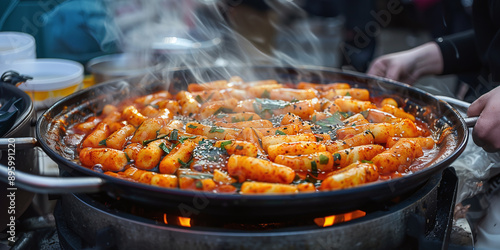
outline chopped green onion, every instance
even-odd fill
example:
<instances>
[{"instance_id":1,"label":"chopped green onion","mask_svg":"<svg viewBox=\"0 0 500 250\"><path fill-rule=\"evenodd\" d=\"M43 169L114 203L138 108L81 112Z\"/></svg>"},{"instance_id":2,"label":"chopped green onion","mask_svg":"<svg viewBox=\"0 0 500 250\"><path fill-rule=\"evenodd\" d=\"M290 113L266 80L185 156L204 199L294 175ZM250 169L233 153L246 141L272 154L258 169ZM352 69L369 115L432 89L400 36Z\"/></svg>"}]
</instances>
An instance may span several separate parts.
<instances>
[{"instance_id":1,"label":"chopped green onion","mask_svg":"<svg viewBox=\"0 0 500 250\"><path fill-rule=\"evenodd\" d=\"M240 183L237 182L229 184L231 185L238 189L239 190L240 190L243 183Z\"/></svg>"},{"instance_id":2,"label":"chopped green onion","mask_svg":"<svg viewBox=\"0 0 500 250\"><path fill-rule=\"evenodd\" d=\"M97 144L100 146L108 146L106 144L106 140L108 139L105 139L101 141Z\"/></svg>"},{"instance_id":3,"label":"chopped green onion","mask_svg":"<svg viewBox=\"0 0 500 250\"><path fill-rule=\"evenodd\" d=\"M170 153L170 149L164 144L166 143L161 143L159 146L159 148L163 150L166 154L169 154Z\"/></svg>"},{"instance_id":4,"label":"chopped green onion","mask_svg":"<svg viewBox=\"0 0 500 250\"><path fill-rule=\"evenodd\" d=\"M351 96L351 95L348 91L345 96Z\"/></svg>"},{"instance_id":5,"label":"chopped green onion","mask_svg":"<svg viewBox=\"0 0 500 250\"><path fill-rule=\"evenodd\" d=\"M234 148L237 150L242 150L243 148L243 146L239 145L238 145Z\"/></svg>"},{"instance_id":6,"label":"chopped green onion","mask_svg":"<svg viewBox=\"0 0 500 250\"><path fill-rule=\"evenodd\" d=\"M148 104L145 106L150 106L156 109L159 109L159 105L153 104Z\"/></svg>"},{"instance_id":7,"label":"chopped green onion","mask_svg":"<svg viewBox=\"0 0 500 250\"><path fill-rule=\"evenodd\" d=\"M131 160L127 153L126 152L124 153L128 163L129 162L131 161Z\"/></svg>"},{"instance_id":8,"label":"chopped green onion","mask_svg":"<svg viewBox=\"0 0 500 250\"><path fill-rule=\"evenodd\" d=\"M318 176L318 174L317 163L315 161L311 161L311 174L316 177Z\"/></svg>"},{"instance_id":9,"label":"chopped green onion","mask_svg":"<svg viewBox=\"0 0 500 250\"><path fill-rule=\"evenodd\" d=\"M253 130L255 136L257 137L255 138L258 138L259 145L262 149L263 147L262 141L261 139L258 135L256 131L253 127L249 127Z\"/></svg>"},{"instance_id":10,"label":"chopped green onion","mask_svg":"<svg viewBox=\"0 0 500 250\"><path fill-rule=\"evenodd\" d=\"M212 126L209 132L210 133L216 133L214 132L222 133L226 130L215 127L217 126Z\"/></svg>"},{"instance_id":11,"label":"chopped green onion","mask_svg":"<svg viewBox=\"0 0 500 250\"><path fill-rule=\"evenodd\" d=\"M287 135L287 134L280 130L276 130L275 135Z\"/></svg>"},{"instance_id":12,"label":"chopped green onion","mask_svg":"<svg viewBox=\"0 0 500 250\"><path fill-rule=\"evenodd\" d=\"M375 135L370 131L372 130L367 130L363 133L367 134L371 134L374 139L375 137Z\"/></svg>"},{"instance_id":13,"label":"chopped green onion","mask_svg":"<svg viewBox=\"0 0 500 250\"><path fill-rule=\"evenodd\" d=\"M220 148L223 149L225 149L225 146L229 145L233 142L229 140L227 141L221 142Z\"/></svg>"},{"instance_id":14,"label":"chopped green onion","mask_svg":"<svg viewBox=\"0 0 500 250\"><path fill-rule=\"evenodd\" d=\"M222 107L219 108L215 111L213 115L218 115L220 113L233 113L233 110L228 108Z\"/></svg>"},{"instance_id":15,"label":"chopped green onion","mask_svg":"<svg viewBox=\"0 0 500 250\"><path fill-rule=\"evenodd\" d=\"M373 162L371 161L365 160L361 160L362 163L368 163L373 164Z\"/></svg>"},{"instance_id":16,"label":"chopped green onion","mask_svg":"<svg viewBox=\"0 0 500 250\"><path fill-rule=\"evenodd\" d=\"M334 155L333 153L334 161L337 161L341 160L341 155L339 153L335 153Z\"/></svg>"},{"instance_id":17,"label":"chopped green onion","mask_svg":"<svg viewBox=\"0 0 500 250\"><path fill-rule=\"evenodd\" d=\"M329 159L328 157L324 155L321 155L319 156L320 164L324 165L328 164L329 160Z\"/></svg>"},{"instance_id":18,"label":"chopped green onion","mask_svg":"<svg viewBox=\"0 0 500 250\"><path fill-rule=\"evenodd\" d=\"M270 92L266 89L265 89L261 96L263 98L270 98Z\"/></svg>"},{"instance_id":19,"label":"chopped green onion","mask_svg":"<svg viewBox=\"0 0 500 250\"><path fill-rule=\"evenodd\" d=\"M336 113L335 111L335 115L337 112L338 114L344 116L342 117L347 118L352 115L352 111L351 114L348 112L343 112L337 111Z\"/></svg>"},{"instance_id":20,"label":"chopped green onion","mask_svg":"<svg viewBox=\"0 0 500 250\"><path fill-rule=\"evenodd\" d=\"M201 96L199 95L198 94L195 98L195 99L198 103L203 104L204 102Z\"/></svg>"},{"instance_id":21,"label":"chopped green onion","mask_svg":"<svg viewBox=\"0 0 500 250\"><path fill-rule=\"evenodd\" d=\"M161 139L165 138L169 135L164 135L160 136L156 138L148 140L144 140L142 143L144 147L145 146L151 142Z\"/></svg>"},{"instance_id":22,"label":"chopped green onion","mask_svg":"<svg viewBox=\"0 0 500 250\"><path fill-rule=\"evenodd\" d=\"M190 128L195 129L198 127L192 124L189 124L187 127Z\"/></svg>"},{"instance_id":23,"label":"chopped green onion","mask_svg":"<svg viewBox=\"0 0 500 250\"><path fill-rule=\"evenodd\" d=\"M178 159L178 161L181 165L181 168L189 168L191 164L192 163L194 158L191 158L188 162L184 162L180 159Z\"/></svg>"},{"instance_id":24,"label":"chopped green onion","mask_svg":"<svg viewBox=\"0 0 500 250\"><path fill-rule=\"evenodd\" d=\"M195 139L197 136L194 135L189 137L187 136L182 136L177 140L181 143L185 143L183 142L187 139Z\"/></svg>"},{"instance_id":25,"label":"chopped green onion","mask_svg":"<svg viewBox=\"0 0 500 250\"><path fill-rule=\"evenodd\" d=\"M177 141L178 139L178 131L177 129L173 129L171 133L170 134L169 141Z\"/></svg>"},{"instance_id":26,"label":"chopped green onion","mask_svg":"<svg viewBox=\"0 0 500 250\"><path fill-rule=\"evenodd\" d=\"M195 183L196 188L201 189L203 188L203 185L201 181L200 180L196 180Z\"/></svg>"}]
</instances>

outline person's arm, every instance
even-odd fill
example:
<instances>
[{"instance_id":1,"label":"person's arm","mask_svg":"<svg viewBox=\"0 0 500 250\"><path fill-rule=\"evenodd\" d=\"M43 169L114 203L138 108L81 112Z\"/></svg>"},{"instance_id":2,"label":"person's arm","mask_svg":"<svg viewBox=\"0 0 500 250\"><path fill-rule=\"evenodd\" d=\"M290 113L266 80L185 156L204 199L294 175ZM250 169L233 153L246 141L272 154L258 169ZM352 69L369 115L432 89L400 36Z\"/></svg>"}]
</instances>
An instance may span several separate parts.
<instances>
[{"instance_id":1,"label":"person's arm","mask_svg":"<svg viewBox=\"0 0 500 250\"><path fill-rule=\"evenodd\" d=\"M421 76L441 73L443 68L443 60L437 43L433 42L429 42L412 49L396 53L388 54L377 58L371 65L367 73L371 75L379 76L411 84L418 80Z\"/></svg>"},{"instance_id":2,"label":"person's arm","mask_svg":"<svg viewBox=\"0 0 500 250\"><path fill-rule=\"evenodd\" d=\"M500 101L500 87L496 87L496 88L483 95L473 102L468 109L467 113L468 117L479 116L479 117L474 127L472 135L475 144L481 147L488 152L493 152L500 151Z\"/></svg>"},{"instance_id":3,"label":"person's arm","mask_svg":"<svg viewBox=\"0 0 500 250\"><path fill-rule=\"evenodd\" d=\"M436 41L426 43L413 49L386 55L380 57L375 60L370 67L367 73L373 75L380 76L411 84L423 76L428 75L435 75L457 73L462 73L478 69L481 65L477 52L473 30L445 37L436 39Z\"/></svg>"},{"instance_id":4,"label":"person's arm","mask_svg":"<svg viewBox=\"0 0 500 250\"><path fill-rule=\"evenodd\" d=\"M442 55L443 61L443 69L441 74L453 74L470 72L479 70L481 66L481 62L478 54L475 35L473 30L470 30L436 39L436 44L438 45Z\"/></svg>"}]
</instances>

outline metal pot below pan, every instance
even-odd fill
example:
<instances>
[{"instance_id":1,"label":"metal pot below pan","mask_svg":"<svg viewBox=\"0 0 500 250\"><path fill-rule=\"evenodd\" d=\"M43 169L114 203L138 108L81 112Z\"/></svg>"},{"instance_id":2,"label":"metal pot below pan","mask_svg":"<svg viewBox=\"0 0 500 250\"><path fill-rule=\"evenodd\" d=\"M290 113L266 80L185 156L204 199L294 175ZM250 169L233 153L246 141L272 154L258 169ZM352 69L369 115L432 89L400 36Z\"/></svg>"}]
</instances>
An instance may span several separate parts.
<instances>
[{"instance_id":1,"label":"metal pot below pan","mask_svg":"<svg viewBox=\"0 0 500 250\"><path fill-rule=\"evenodd\" d=\"M0 82L0 104L4 104L13 98L16 100L20 99L15 105L18 111L11 119L15 119L9 123L1 124L0 126L12 126L4 134L0 134L1 138L10 138L9 143L6 148L0 148L0 164L4 165L9 167L9 173L16 173L16 171L20 171L33 174L39 174L38 164L36 154L37 152L35 148L24 149L16 148L16 138L23 137L33 137L35 133L32 124L35 118L34 106L30 98L26 93L14 86L6 83ZM12 185L10 185L11 181L15 184L15 175L10 175L9 184L0 180L0 206L3 210L0 217L0 232L4 229L11 220L11 215L18 219L28 207L33 199L34 193L18 189Z\"/></svg>"}]
</instances>

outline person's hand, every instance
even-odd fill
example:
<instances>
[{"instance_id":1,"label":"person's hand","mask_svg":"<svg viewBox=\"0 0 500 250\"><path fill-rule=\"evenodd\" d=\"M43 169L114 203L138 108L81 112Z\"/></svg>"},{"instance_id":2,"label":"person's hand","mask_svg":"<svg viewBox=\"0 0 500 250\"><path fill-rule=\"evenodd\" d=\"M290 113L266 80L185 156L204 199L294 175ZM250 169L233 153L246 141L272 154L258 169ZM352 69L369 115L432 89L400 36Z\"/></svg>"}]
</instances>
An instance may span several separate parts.
<instances>
[{"instance_id":1,"label":"person's hand","mask_svg":"<svg viewBox=\"0 0 500 250\"><path fill-rule=\"evenodd\" d=\"M406 83L411 84L418 80L421 76L433 74L440 74L443 69L443 61L440 49L437 44L433 42L430 42L413 49L396 53L385 55L378 58L371 64L366 74L379 76Z\"/></svg>"},{"instance_id":2,"label":"person's hand","mask_svg":"<svg viewBox=\"0 0 500 250\"><path fill-rule=\"evenodd\" d=\"M483 148L485 151L490 152L500 151L500 87L496 87L496 88L485 94L472 103L467 112L468 117L479 116L479 117L473 130L472 136L475 144Z\"/></svg>"}]
</instances>

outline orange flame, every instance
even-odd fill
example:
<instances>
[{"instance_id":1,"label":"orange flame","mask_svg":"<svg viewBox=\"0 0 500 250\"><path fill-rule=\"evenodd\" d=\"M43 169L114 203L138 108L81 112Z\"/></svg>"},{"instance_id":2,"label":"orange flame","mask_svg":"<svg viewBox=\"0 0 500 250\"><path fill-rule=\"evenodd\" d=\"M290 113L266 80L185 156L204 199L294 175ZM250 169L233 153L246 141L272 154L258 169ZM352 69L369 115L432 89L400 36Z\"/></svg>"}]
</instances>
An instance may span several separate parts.
<instances>
[{"instance_id":1,"label":"orange flame","mask_svg":"<svg viewBox=\"0 0 500 250\"><path fill-rule=\"evenodd\" d=\"M191 227L191 219L186 217L178 217L179 223L182 226L187 227Z\"/></svg>"},{"instance_id":2,"label":"orange flame","mask_svg":"<svg viewBox=\"0 0 500 250\"><path fill-rule=\"evenodd\" d=\"M168 224L167 218L167 214L165 212L163 217L164 219L164 223L167 224Z\"/></svg>"},{"instance_id":3,"label":"orange flame","mask_svg":"<svg viewBox=\"0 0 500 250\"><path fill-rule=\"evenodd\" d=\"M362 217L366 215L366 212L360 210L356 210L348 213L334 215L323 217L315 218L314 221L319 227L327 227L344 222L345 222Z\"/></svg>"}]
</instances>

